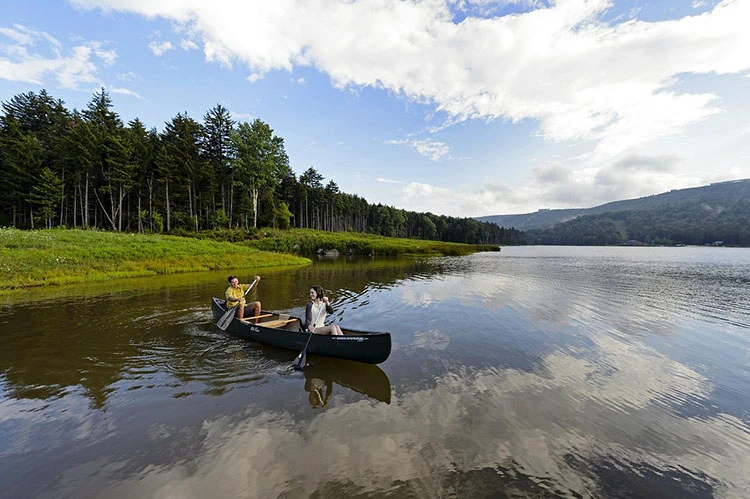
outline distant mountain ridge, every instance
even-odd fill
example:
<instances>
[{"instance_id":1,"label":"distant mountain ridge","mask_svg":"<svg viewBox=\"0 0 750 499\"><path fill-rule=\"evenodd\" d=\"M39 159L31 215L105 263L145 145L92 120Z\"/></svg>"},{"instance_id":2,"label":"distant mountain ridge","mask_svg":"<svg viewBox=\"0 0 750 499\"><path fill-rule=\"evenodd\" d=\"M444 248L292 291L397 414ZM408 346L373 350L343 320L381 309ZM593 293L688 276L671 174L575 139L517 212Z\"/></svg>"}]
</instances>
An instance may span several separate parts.
<instances>
[{"instance_id":1,"label":"distant mountain ridge","mask_svg":"<svg viewBox=\"0 0 750 499\"><path fill-rule=\"evenodd\" d=\"M686 203L699 205L718 206L734 203L744 200L750 199L750 179L735 180L715 183L705 186L675 190L659 194L628 200L615 201L591 208L569 209L544 209L533 213L485 216L474 218L479 221L494 223L506 228L513 228L524 231L551 228L557 225L585 215L598 215L606 213L615 213L634 210L641 210Z\"/></svg>"}]
</instances>

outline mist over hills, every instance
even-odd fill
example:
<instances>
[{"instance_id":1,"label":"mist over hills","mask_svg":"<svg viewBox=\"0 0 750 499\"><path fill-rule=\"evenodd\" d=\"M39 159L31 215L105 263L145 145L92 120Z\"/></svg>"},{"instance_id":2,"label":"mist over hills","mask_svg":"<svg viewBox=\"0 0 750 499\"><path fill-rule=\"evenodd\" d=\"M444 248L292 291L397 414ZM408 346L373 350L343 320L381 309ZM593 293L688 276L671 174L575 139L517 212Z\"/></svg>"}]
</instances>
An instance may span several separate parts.
<instances>
[{"instance_id":1,"label":"mist over hills","mask_svg":"<svg viewBox=\"0 0 750 499\"><path fill-rule=\"evenodd\" d=\"M586 209L559 209L541 210L534 213L477 217L481 221L492 222L507 228L512 227L527 232L527 243L538 244L625 244L629 242L641 242L647 244L711 244L718 243L735 246L750 246L750 179L740 179L693 188L674 190L665 193L628 200L617 201Z\"/></svg>"}]
</instances>

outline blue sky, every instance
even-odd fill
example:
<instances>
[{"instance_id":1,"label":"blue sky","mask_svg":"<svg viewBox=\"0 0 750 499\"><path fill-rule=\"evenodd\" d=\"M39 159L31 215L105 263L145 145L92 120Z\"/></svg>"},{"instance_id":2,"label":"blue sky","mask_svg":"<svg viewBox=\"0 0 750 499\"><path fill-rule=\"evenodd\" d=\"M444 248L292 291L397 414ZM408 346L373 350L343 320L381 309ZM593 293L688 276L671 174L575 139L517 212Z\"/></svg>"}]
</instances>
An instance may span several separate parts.
<instances>
[{"instance_id":1,"label":"blue sky","mask_svg":"<svg viewBox=\"0 0 750 499\"><path fill-rule=\"evenodd\" d=\"M750 176L750 0L625 0L277 0L273 2L213 0L76 0L62 1L6 0L0 3L0 100L44 88L71 108L83 108L97 89L105 86L124 122L139 117L147 126L163 130L164 123L182 111L200 122L208 109L222 103L238 121L264 120L284 139L293 169L298 175L311 166L347 193L359 194L370 202L452 216L478 216L528 212L543 208L589 207L611 201Z\"/></svg>"}]
</instances>

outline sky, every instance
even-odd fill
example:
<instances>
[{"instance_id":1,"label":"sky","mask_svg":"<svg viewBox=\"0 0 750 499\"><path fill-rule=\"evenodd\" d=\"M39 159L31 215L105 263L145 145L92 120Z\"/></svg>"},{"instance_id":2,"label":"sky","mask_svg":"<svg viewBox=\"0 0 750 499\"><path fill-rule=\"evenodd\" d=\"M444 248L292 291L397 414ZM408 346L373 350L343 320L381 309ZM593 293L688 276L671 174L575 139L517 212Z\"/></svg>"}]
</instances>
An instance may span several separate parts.
<instances>
[{"instance_id":1,"label":"sky","mask_svg":"<svg viewBox=\"0 0 750 499\"><path fill-rule=\"evenodd\" d=\"M610 202L750 176L750 0L265 0L3 0L0 4L0 102L24 92L46 90L72 110L85 108L95 92L105 87L124 123L136 118L159 131L180 112L201 122L207 111L221 103L237 121L263 120L284 140L292 169L298 176L311 166L345 193L406 210L460 217L523 213L549 208L587 208Z\"/></svg>"}]
</instances>

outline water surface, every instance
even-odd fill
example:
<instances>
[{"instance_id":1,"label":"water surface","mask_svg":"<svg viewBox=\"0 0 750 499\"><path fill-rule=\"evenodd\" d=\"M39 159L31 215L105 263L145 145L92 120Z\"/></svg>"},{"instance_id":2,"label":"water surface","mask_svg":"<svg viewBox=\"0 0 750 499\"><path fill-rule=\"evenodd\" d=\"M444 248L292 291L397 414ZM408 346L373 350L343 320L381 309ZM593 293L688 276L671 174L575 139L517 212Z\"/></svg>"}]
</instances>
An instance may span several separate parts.
<instances>
[{"instance_id":1,"label":"water surface","mask_svg":"<svg viewBox=\"0 0 750 499\"><path fill-rule=\"evenodd\" d=\"M209 297L223 294L226 275L214 273L127 280L87 286L39 290L0 304L0 497L749 497L750 453L750 250L723 248L627 248L521 247L463 257L318 262L304 269L267 271L254 294L269 309L301 315L310 285L319 283L328 289L337 311L331 319L361 329L391 331L394 344L391 357L379 367L309 356L310 366L301 373L290 369L295 353L247 343L217 329L209 310Z\"/></svg>"}]
</instances>

